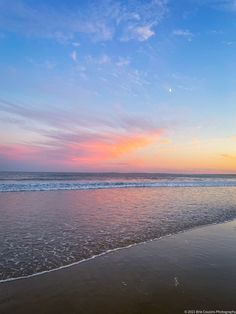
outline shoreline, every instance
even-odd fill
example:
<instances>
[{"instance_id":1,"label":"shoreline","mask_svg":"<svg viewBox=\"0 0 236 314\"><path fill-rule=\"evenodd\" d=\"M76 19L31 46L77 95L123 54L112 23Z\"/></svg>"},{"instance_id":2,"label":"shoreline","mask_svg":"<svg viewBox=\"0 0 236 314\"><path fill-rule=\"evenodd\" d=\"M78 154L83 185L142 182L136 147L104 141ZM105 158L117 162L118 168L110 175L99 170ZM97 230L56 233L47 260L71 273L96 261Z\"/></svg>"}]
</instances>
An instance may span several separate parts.
<instances>
[{"instance_id":1,"label":"shoreline","mask_svg":"<svg viewBox=\"0 0 236 314\"><path fill-rule=\"evenodd\" d=\"M164 235L159 237L136 243L131 244L129 245L108 250L84 259L75 262L70 264L65 265L52 269L28 275L16 277L14 278L0 279L0 285L5 283L10 282L21 280L25 280L30 278L45 275L54 272L60 271L64 269L78 265L82 263L86 263L87 262L103 256L106 255L110 254L114 252L131 248L136 246L143 245L147 244L154 241L158 241L164 238L170 237L197 229L204 228L209 226L225 224L231 222L235 220L236 222L236 217L233 218L222 222L217 222L200 225L191 227L188 229L181 230L176 232Z\"/></svg>"},{"instance_id":2,"label":"shoreline","mask_svg":"<svg viewBox=\"0 0 236 314\"><path fill-rule=\"evenodd\" d=\"M185 310L191 309L226 310L235 310L234 292L236 288L236 275L235 271L236 256L235 247L236 219L226 222L195 227L189 230L185 230L177 233L134 245L126 249L122 248L99 256L78 264L65 267L59 271L49 271L41 275L35 275L28 278L13 280L0 283L0 312L5 314L14 313L72 313L181 313Z\"/></svg>"}]
</instances>

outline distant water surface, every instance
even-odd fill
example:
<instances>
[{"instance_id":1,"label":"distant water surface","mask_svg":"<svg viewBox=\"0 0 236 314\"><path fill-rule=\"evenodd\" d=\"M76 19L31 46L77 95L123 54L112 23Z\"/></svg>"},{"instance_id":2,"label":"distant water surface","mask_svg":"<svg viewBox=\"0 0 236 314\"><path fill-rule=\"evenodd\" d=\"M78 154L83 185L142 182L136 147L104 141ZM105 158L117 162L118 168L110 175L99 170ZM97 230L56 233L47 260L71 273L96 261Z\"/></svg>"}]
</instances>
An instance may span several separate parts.
<instances>
[{"instance_id":1,"label":"distant water surface","mask_svg":"<svg viewBox=\"0 0 236 314\"><path fill-rule=\"evenodd\" d=\"M0 280L26 276L62 267L110 250L149 240L204 224L216 223L235 218L236 214L236 175L191 176L162 174L105 174L41 173L6 173L0 173ZM56 188L62 184L69 188ZM71 188L75 184L84 188Z\"/></svg>"},{"instance_id":2,"label":"distant water surface","mask_svg":"<svg viewBox=\"0 0 236 314\"><path fill-rule=\"evenodd\" d=\"M180 187L203 186L236 186L236 175L182 175L146 173L63 173L17 172L0 172L0 192L40 191L67 190L107 189L116 188L152 187Z\"/></svg>"}]
</instances>

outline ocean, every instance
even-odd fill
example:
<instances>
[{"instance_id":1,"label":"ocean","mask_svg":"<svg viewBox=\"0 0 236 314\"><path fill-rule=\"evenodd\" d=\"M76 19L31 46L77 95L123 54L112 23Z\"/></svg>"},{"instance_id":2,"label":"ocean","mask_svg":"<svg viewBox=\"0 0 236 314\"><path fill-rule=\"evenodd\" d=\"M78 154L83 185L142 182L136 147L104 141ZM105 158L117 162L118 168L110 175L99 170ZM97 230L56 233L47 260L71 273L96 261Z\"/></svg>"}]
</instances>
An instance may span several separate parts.
<instances>
[{"instance_id":1,"label":"ocean","mask_svg":"<svg viewBox=\"0 0 236 314\"><path fill-rule=\"evenodd\" d=\"M110 251L134 245L203 225L212 224L234 219L236 215L236 175L188 175L128 173L54 173L0 172L0 280L2 281L37 275L43 272L52 271L99 256Z\"/></svg>"}]
</instances>

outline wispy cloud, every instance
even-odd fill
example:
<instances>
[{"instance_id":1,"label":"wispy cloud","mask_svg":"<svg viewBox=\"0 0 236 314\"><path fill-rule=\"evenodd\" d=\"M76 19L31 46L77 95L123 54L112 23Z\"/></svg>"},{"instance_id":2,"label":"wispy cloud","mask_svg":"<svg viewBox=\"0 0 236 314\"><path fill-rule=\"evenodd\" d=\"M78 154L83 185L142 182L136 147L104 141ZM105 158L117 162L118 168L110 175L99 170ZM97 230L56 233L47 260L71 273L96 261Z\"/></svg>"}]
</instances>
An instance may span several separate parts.
<instances>
[{"instance_id":1,"label":"wispy cloud","mask_svg":"<svg viewBox=\"0 0 236 314\"><path fill-rule=\"evenodd\" d=\"M47 146L46 143L24 144L9 144L4 146L0 146L0 156L2 160L6 160L14 162L19 161L29 162L34 165L41 165L46 164L50 167L58 166L59 165L64 168L69 167L82 169L84 166L97 167L106 167L103 162L116 162L124 158L132 156L137 151L145 148L159 140L162 133L162 131L160 130L155 132L148 132L140 134L135 133L123 135L113 134L109 134L102 136L96 135L89 137L88 134L82 134L72 135L72 139L68 134L57 134L57 140L49 141Z\"/></svg>"},{"instance_id":2,"label":"wispy cloud","mask_svg":"<svg viewBox=\"0 0 236 314\"><path fill-rule=\"evenodd\" d=\"M0 110L13 119L8 121L14 123L14 118L19 118L18 123L19 127L34 131L38 135L35 140L31 140L31 144L26 144L23 138L16 139L17 144L8 144L0 147L1 160L21 161L34 163L40 165L44 162L49 163L52 167L55 160L57 165L61 164L67 167L74 167L86 165L101 165L105 160L109 162L117 161L121 158L135 154L135 152L148 146L158 141L164 132L163 128L157 126L149 119L139 116L130 115L122 111L114 111L114 116L111 115L105 119L92 116L88 117L81 115L78 117L72 114L68 111L58 110L52 114L51 109L42 109L31 106L21 105L1 100L0 105Z\"/></svg>"},{"instance_id":3,"label":"wispy cloud","mask_svg":"<svg viewBox=\"0 0 236 314\"><path fill-rule=\"evenodd\" d=\"M72 42L72 46L76 47L76 48L80 47L80 43L78 42Z\"/></svg>"},{"instance_id":4,"label":"wispy cloud","mask_svg":"<svg viewBox=\"0 0 236 314\"><path fill-rule=\"evenodd\" d=\"M29 2L22 0L11 2L4 0L0 0L0 29L19 33L28 36L53 39L61 43L69 42L72 44L77 43L76 37L80 34L88 34L92 39L105 41L114 38L136 39L140 41L147 40L155 34L153 28L157 26L165 15L167 8L167 0L162 0L136 1L127 5L120 1L105 0L99 1L99 6L96 1L90 1L82 8L76 5L70 11L67 9L57 9L49 4L47 6L43 6L38 3L31 6Z\"/></svg>"},{"instance_id":5,"label":"wispy cloud","mask_svg":"<svg viewBox=\"0 0 236 314\"><path fill-rule=\"evenodd\" d=\"M74 49L70 55L71 59L75 62L77 62L77 53Z\"/></svg>"},{"instance_id":6,"label":"wispy cloud","mask_svg":"<svg viewBox=\"0 0 236 314\"><path fill-rule=\"evenodd\" d=\"M236 1L234 0L211 0L211 1L209 0L210 4L215 8L220 9L232 11L234 12L235 11L236 13Z\"/></svg>"},{"instance_id":7,"label":"wispy cloud","mask_svg":"<svg viewBox=\"0 0 236 314\"><path fill-rule=\"evenodd\" d=\"M226 154L221 154L222 157L232 160L236 160L236 155Z\"/></svg>"},{"instance_id":8,"label":"wispy cloud","mask_svg":"<svg viewBox=\"0 0 236 314\"><path fill-rule=\"evenodd\" d=\"M197 7L198 6L205 6L209 7L213 9L219 10L228 11L236 12L236 1L234 0L193 0Z\"/></svg>"},{"instance_id":9,"label":"wispy cloud","mask_svg":"<svg viewBox=\"0 0 236 314\"><path fill-rule=\"evenodd\" d=\"M118 67L126 66L130 64L130 59L126 58L119 57L118 62L117 60L116 64Z\"/></svg>"},{"instance_id":10,"label":"wispy cloud","mask_svg":"<svg viewBox=\"0 0 236 314\"><path fill-rule=\"evenodd\" d=\"M144 25L146 26L142 26L134 28L131 34L131 35L133 38L137 38L140 41L145 41L149 39L150 38L155 35L155 33L152 29L150 25Z\"/></svg>"},{"instance_id":11,"label":"wispy cloud","mask_svg":"<svg viewBox=\"0 0 236 314\"><path fill-rule=\"evenodd\" d=\"M184 29L177 29L173 31L173 35L185 38L189 41L193 41L192 40L194 36L194 34L188 30Z\"/></svg>"},{"instance_id":12,"label":"wispy cloud","mask_svg":"<svg viewBox=\"0 0 236 314\"><path fill-rule=\"evenodd\" d=\"M69 109L56 109L52 106L48 106L47 108L40 108L40 106L29 105L29 104L16 103L2 99L0 99L0 111L8 114L10 118L19 117L27 121L35 126L36 123L42 126L48 126L55 129L62 130L68 130L66 131L82 128L95 130L95 133L99 129L109 129L114 132L118 132L143 131L159 129L161 126L156 124L152 119L147 117L133 114L128 114L124 111L115 109L109 113L104 117L103 112L99 116L95 113L80 112L80 110L76 112ZM8 121L13 121L15 124L15 119ZM22 126L25 126L24 121Z\"/></svg>"},{"instance_id":13,"label":"wispy cloud","mask_svg":"<svg viewBox=\"0 0 236 314\"><path fill-rule=\"evenodd\" d=\"M168 10L167 7L167 1L163 1L147 1L143 3L138 3L134 9L134 13L128 12L122 16L122 20L124 24L121 39L123 41L136 40L141 41L146 41L155 35L155 28L160 24Z\"/></svg>"},{"instance_id":14,"label":"wispy cloud","mask_svg":"<svg viewBox=\"0 0 236 314\"><path fill-rule=\"evenodd\" d=\"M0 159L3 165L11 162L15 164L21 162L26 166L27 164L31 164L33 168L41 165L43 168L56 169L56 167L62 167L65 169L86 169L87 166L91 169L98 167L97 169L101 168L106 169L107 165L119 162L120 158L123 160L130 156L137 151L146 147L158 141L161 135L162 130L154 132L150 132L143 134L129 134L124 135L108 134L104 137L94 136L81 135L73 136L73 142L67 134L57 136L58 140L48 143L51 145L39 144L33 144L29 145L25 144L10 144L0 146Z\"/></svg>"},{"instance_id":15,"label":"wispy cloud","mask_svg":"<svg viewBox=\"0 0 236 314\"><path fill-rule=\"evenodd\" d=\"M99 59L98 62L98 63L102 65L103 64L107 64L111 62L111 58L106 54L102 54Z\"/></svg>"}]
</instances>

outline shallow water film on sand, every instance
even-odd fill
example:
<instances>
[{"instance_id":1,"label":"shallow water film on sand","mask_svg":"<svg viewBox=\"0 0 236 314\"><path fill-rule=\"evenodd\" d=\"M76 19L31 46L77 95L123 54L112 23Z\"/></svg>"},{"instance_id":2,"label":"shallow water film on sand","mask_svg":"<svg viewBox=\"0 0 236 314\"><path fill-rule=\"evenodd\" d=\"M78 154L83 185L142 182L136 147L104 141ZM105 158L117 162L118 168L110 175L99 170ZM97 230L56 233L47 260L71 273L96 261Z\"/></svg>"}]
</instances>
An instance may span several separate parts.
<instances>
[{"instance_id":1,"label":"shallow water film on sand","mask_svg":"<svg viewBox=\"0 0 236 314\"><path fill-rule=\"evenodd\" d=\"M232 219L236 216L236 176L185 176L171 175L141 174L50 174L5 173L1 175L0 210L0 279L3 280L30 275L59 268L83 260L110 250L146 241L201 225L221 222ZM68 187L56 189L57 185Z\"/></svg>"}]
</instances>

